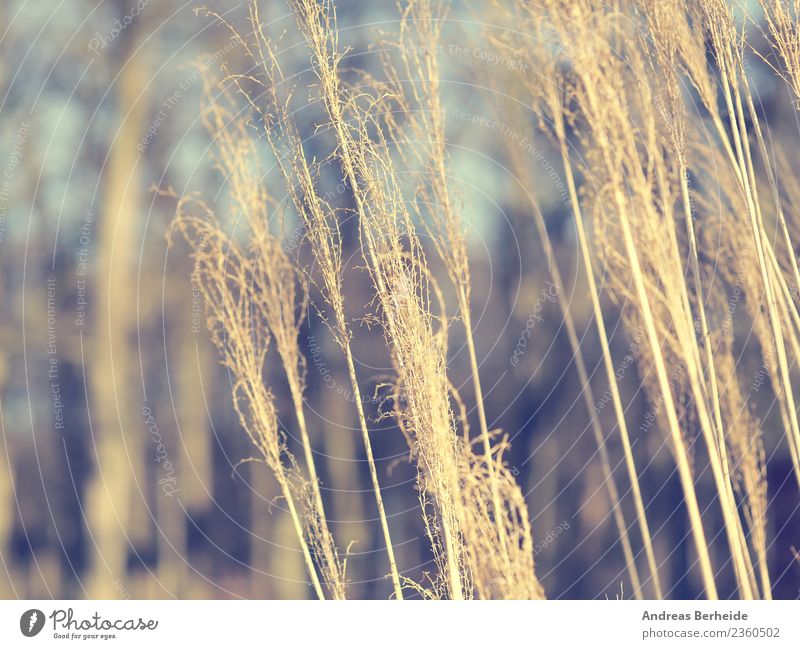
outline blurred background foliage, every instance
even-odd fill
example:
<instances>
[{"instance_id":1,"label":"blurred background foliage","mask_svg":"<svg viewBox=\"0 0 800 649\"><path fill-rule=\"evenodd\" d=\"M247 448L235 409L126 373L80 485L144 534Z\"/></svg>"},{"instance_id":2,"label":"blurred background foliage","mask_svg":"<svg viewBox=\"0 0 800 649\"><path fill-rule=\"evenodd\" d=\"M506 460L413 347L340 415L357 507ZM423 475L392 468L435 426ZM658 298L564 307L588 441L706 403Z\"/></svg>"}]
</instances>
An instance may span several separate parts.
<instances>
[{"instance_id":1,"label":"blurred background foliage","mask_svg":"<svg viewBox=\"0 0 800 649\"><path fill-rule=\"evenodd\" d=\"M32 598L231 597L288 598L310 596L302 560L272 479L262 466L241 461L253 455L230 404L229 376L209 343L187 248L170 235L176 200L153 189L173 188L179 195L199 191L211 203L224 202L225 186L209 160L209 138L200 121L203 67L237 69L242 55L225 30L181 0L5 0L0 7L0 297L0 560L0 596ZM536 545L537 573L550 598L627 597L631 593L560 311L550 292L550 267L531 217L531 192L547 224L598 396L607 389L570 216L562 198L555 155L546 139L534 135L537 115L515 110L512 72L536 74L525 62L503 59L491 46L494 15L481 3L454 3L442 37L441 62L453 190L461 196L469 232L476 334L490 426L507 432L512 448L505 458L526 493ZM345 374L328 331L311 308L302 333L308 364L309 423L334 533L343 545L352 540L348 568L354 597L386 597L390 594L367 472ZM607 316L637 457L654 539L672 597L694 597L699 591L677 475L662 433L651 424L635 363L624 364L631 345L614 304L606 303ZM380 402L370 399L373 441L401 571L418 580L433 565L417 508L414 477L403 436L388 418L378 422ZM800 572L790 549L800 544L796 486L777 421L764 419L770 502L770 567L776 597L797 598ZM261 17L280 44L288 75L298 74L294 109L309 151L321 159L331 152L319 107L310 103L308 58L285 4L266 1ZM398 11L394 4L343 0L337 3L341 39L350 49L345 68L376 70L382 31L396 30ZM783 85L756 60L751 68L761 106L774 137L797 138L796 113ZM370 397L391 370L380 331L357 325L353 349ZM351 313L357 319L371 298L369 277L359 266L357 232L350 222L343 226ZM452 342L451 377L457 388L469 380L468 360L457 331ZM291 439L294 427L288 391L277 370L269 382L278 396L282 426ZM336 169L324 173L325 191L343 208L352 200ZM244 30L246 11L235 3L212 0L208 6ZM520 146L533 181L511 171L510 146ZM302 233L288 214L286 241L303 258ZM618 439L608 437L616 475L625 476ZM270 170L265 180L278 201L286 199L277 174ZM508 133L527 133L529 146L509 143ZM769 412L769 394L754 392L753 401ZM733 593L734 583L722 577L720 594ZM718 514L708 509L709 528L719 530ZM711 553L723 536L711 534Z\"/></svg>"}]
</instances>

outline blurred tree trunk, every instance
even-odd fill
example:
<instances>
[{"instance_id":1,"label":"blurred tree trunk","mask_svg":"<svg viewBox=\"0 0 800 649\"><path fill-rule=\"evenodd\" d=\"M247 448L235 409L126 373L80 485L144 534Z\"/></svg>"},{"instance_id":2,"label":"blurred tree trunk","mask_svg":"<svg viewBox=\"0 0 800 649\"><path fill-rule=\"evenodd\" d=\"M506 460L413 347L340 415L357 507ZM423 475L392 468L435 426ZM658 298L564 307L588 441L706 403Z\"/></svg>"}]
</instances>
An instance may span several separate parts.
<instances>
[{"instance_id":1,"label":"blurred tree trunk","mask_svg":"<svg viewBox=\"0 0 800 649\"><path fill-rule=\"evenodd\" d=\"M3 396L6 383L7 367L7 356L0 346L0 559L0 598L5 599L16 597L13 577L14 567L10 555L10 543L14 519L15 499L13 487L11 458L7 452L8 438L6 434L3 407Z\"/></svg>"},{"instance_id":2,"label":"blurred tree trunk","mask_svg":"<svg viewBox=\"0 0 800 649\"><path fill-rule=\"evenodd\" d=\"M302 555L297 547L297 537L291 518L285 510L286 502L278 499L278 490L274 480L263 465L252 465L251 470L251 482L253 486L252 501L252 529L253 527L251 566L252 590L254 597L284 600L306 599L311 591L307 583L307 574ZM269 506L274 500L275 506Z\"/></svg>"},{"instance_id":3,"label":"blurred tree trunk","mask_svg":"<svg viewBox=\"0 0 800 649\"><path fill-rule=\"evenodd\" d=\"M365 578L373 577L380 579L386 575L365 574L365 569L385 554L385 547L372 548L373 538L367 520L364 501L364 487L359 480L363 467L363 446L359 435L354 402L348 389L343 394L326 386L320 390L322 401L323 422L327 424L325 434L320 436L324 444L325 459L330 479L330 492L333 505L333 517L336 521L336 536L344 541L346 547L353 541L353 551L358 552L372 552L366 555L367 561L348 561L349 594L356 599L362 598L366 595L363 590ZM337 385L348 386L348 377L343 374L337 374ZM378 514L376 509L370 513L370 519L377 519ZM382 563L378 571L383 569Z\"/></svg>"},{"instance_id":4,"label":"blurred tree trunk","mask_svg":"<svg viewBox=\"0 0 800 649\"><path fill-rule=\"evenodd\" d=\"M8 355L4 349L6 341L14 340L16 333L9 323L10 309L7 308L4 326L0 330L3 335L3 344L0 348L0 559L0 598L9 599L16 596L14 583L15 567L10 559L10 543L14 520L15 500L14 496L11 458L7 452L9 440L6 434L3 408L8 366ZM8 35L8 14L4 7L0 5L0 30ZM7 65L0 65L0 89L6 92ZM5 60L6 48L10 39L6 37L2 51ZM4 271L0 287L5 286L6 280ZM9 305L8 296L2 295L5 304Z\"/></svg>"},{"instance_id":5,"label":"blurred tree trunk","mask_svg":"<svg viewBox=\"0 0 800 649\"><path fill-rule=\"evenodd\" d=\"M196 334L190 334L191 329L181 321L181 326L175 334L177 338L178 370L176 375L178 400L177 409L179 426L176 453L179 457L179 464L177 468L181 502L190 510L202 510L208 506L213 491L212 448L206 399L214 396L215 358L204 327ZM190 313L191 302L183 304L185 313Z\"/></svg>"},{"instance_id":6,"label":"blurred tree trunk","mask_svg":"<svg viewBox=\"0 0 800 649\"><path fill-rule=\"evenodd\" d=\"M117 598L126 585L128 549L135 539L149 536L147 511L144 500L143 460L146 431L135 400L141 381L137 374L138 362L133 342L136 323L137 223L140 213L139 143L146 128L146 103L140 95L147 81L145 54L136 51L135 31L143 16L139 15L120 35L119 75L116 81L116 100L119 119L103 173L103 201L98 228L97 270L95 278L96 308L93 314L93 344L87 359L91 395L90 408L97 466L87 488L87 517L95 553L88 581L88 593L93 598ZM124 16L127 6L119 8Z\"/></svg>"},{"instance_id":7,"label":"blurred tree trunk","mask_svg":"<svg viewBox=\"0 0 800 649\"><path fill-rule=\"evenodd\" d=\"M213 396L214 358L203 329L199 335L191 335L191 325L181 316L173 333L177 372L174 377L173 392L177 397L177 419L175 429L168 446L174 459L175 483L156 476L156 507L158 526L158 579L168 595L180 598L196 597L197 593L190 592L192 581L189 560L186 511L190 513L202 511L210 504L213 487L212 448L206 399ZM191 313L192 301L183 299L177 303L182 310L181 315Z\"/></svg>"}]
</instances>

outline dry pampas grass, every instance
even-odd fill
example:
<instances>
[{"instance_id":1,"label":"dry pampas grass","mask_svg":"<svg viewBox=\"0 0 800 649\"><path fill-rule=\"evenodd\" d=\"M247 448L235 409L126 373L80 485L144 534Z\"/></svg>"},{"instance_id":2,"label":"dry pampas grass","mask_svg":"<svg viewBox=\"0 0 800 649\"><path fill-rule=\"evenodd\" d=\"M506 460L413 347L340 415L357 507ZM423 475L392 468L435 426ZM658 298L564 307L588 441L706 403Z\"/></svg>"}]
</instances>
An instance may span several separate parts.
<instances>
[{"instance_id":1,"label":"dry pampas grass","mask_svg":"<svg viewBox=\"0 0 800 649\"><path fill-rule=\"evenodd\" d=\"M217 14L206 12L234 33L249 68L207 81L206 123L216 145L215 160L229 187L230 218L245 221L234 237L197 197L181 198L177 223L193 248L213 338L234 380L234 404L245 429L280 486L317 596L346 597L345 565L329 530L305 416L305 360L298 343L308 285L322 297L314 306L342 352L354 401L395 599L403 599L405 590L431 598L543 598L535 570L532 532L525 497L503 458L507 438L488 427L471 314L472 279L461 200L451 187L438 53L448 5L428 0L409 0L401 4L399 30L382 44L380 75L361 73L356 84L345 80L335 7L330 1L290 0L314 78L313 97L325 113L319 125L332 142L329 159L309 159L292 109L294 85L285 77L276 42L265 33L255 1L249 7L249 30L244 36ZM594 0L497 3L497 19L515 25L489 41L509 59L527 61L537 74L509 74L524 107L541 117L532 125L516 114L521 131L538 126L559 156L631 499L633 512L625 512L572 313L544 222L532 198L532 214L548 260L576 364L634 596L664 598L672 587L662 569L639 476L643 458L635 455L612 349L603 296L613 299L636 346L640 377L673 456L704 595L716 599L721 562L731 570L740 598L771 598L765 455L761 420L751 410L739 370L728 292L735 290L754 331L800 484L800 437L791 366L800 358L800 321L797 304L800 279L793 241L800 193L795 182L782 186L789 164L769 151L746 71L748 21L722 0L703 2L637 0L628 6ZM357 375L352 348L354 333L346 308L341 218L357 219L361 257L372 284L371 322L379 322L394 369L392 415L406 435L417 474L421 514L437 567L428 584L411 581L398 565L361 394L364 378ZM309 269L286 253L281 238L281 210L268 194L254 146L266 141L315 264ZM769 61L799 97L796 6L764 1L766 32L779 58ZM303 462L293 455L277 424L273 395L263 381L268 346L274 346L290 390ZM463 332L478 428L473 436L464 406L448 375L449 330L457 321ZM333 208L321 190L321 166L335 164L352 196L353 211ZM720 559L711 553L708 507L719 517L727 554ZM507 151L519 178L533 185L525 162L511 144ZM702 121L689 111L688 91L704 110ZM714 498L699 492L699 474L707 474ZM641 544L646 577L637 565L635 544ZM454 318L448 317L445 293L455 297ZM434 256L450 285L434 273Z\"/></svg>"}]
</instances>

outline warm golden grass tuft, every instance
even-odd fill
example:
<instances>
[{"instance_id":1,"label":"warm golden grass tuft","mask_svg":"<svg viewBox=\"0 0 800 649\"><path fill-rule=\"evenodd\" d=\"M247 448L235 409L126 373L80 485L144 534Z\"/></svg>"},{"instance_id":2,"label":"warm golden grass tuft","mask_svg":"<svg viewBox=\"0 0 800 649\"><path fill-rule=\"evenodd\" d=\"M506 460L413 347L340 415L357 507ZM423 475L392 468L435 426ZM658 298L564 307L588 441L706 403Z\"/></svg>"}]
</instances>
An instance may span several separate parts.
<instances>
[{"instance_id":1,"label":"warm golden grass tuft","mask_svg":"<svg viewBox=\"0 0 800 649\"><path fill-rule=\"evenodd\" d=\"M583 391L634 596L669 597L670 590L653 535L639 468L650 459L634 448L608 326L606 296L613 301L635 346L641 383L675 461L701 584L708 599L719 597L718 581L727 570L740 598L771 598L764 431L741 374L735 321L746 319L775 399L799 485L800 435L793 383L800 354L800 278L795 249L800 193L784 154L774 155L751 92L747 70L749 13L739 16L725 0L637 0L629 5L592 0L497 3L497 21L508 21L509 30L488 40L510 60L525 61L536 74L509 75L520 90L519 105L539 116L535 123L553 145L560 163L596 332L631 499L621 497L570 305L546 226L534 197L529 202L551 271ZM234 237L196 197L180 200L178 225L193 247L213 338L234 379L234 402L244 427L281 487L317 596L346 597L344 566L330 533L305 417L305 359L298 345L308 285L322 298L314 306L344 355L395 596L402 600L404 588L430 598L541 598L526 499L503 460L506 438L490 430L473 330L470 259L461 203L451 186L438 53L449 5L429 0L408 0L401 5L399 32L383 44L380 73L360 75L357 86L344 81L335 6L328 0L290 0L315 81L313 93L326 114L320 125L353 203L364 265L373 285L368 320L380 322L394 369L393 411L416 463L421 513L437 568L428 585L413 582L398 567L353 354L339 220L343 215L322 198L320 163L309 160L291 106L294 98L274 43L264 32L255 0L249 6L249 33L242 37L221 16L207 11L237 37L250 70L206 82L216 98L204 115L216 146L215 160L227 183L231 225L241 218ZM314 268L303 268L283 250L281 214L266 187L248 118L253 117L277 164L283 187L303 227ZM800 97L800 50L795 2L761 0L768 38L780 61L769 62ZM304 462L297 461L278 429L273 396L262 380L268 346L274 346L291 394ZM478 435L470 434L468 401L456 392L449 376L449 332L457 318L464 330ZM508 158L532 198L535 194L528 161L508 142ZM437 257L453 291L432 271L431 254ZM535 124L515 111L520 133L529 134ZM456 319L448 319L445 294L454 296ZM717 519L723 557L709 547L717 531ZM636 546L641 545L647 577L638 568ZM741 314L729 306L732 290ZM688 102L701 104L702 118Z\"/></svg>"}]
</instances>

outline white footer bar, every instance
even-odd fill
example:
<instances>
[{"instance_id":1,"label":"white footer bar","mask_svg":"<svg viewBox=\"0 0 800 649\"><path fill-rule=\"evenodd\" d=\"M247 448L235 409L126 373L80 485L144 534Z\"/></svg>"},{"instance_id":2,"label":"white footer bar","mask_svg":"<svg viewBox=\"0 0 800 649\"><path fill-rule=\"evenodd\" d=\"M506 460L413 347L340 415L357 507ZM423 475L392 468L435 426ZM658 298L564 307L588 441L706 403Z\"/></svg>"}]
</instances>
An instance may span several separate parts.
<instances>
[{"instance_id":1,"label":"white footer bar","mask_svg":"<svg viewBox=\"0 0 800 649\"><path fill-rule=\"evenodd\" d=\"M764 647L800 647L800 601L755 602L648 602L620 601L468 602L377 601L325 602L255 601L45 601L0 601L0 647L72 647L95 646L144 648L181 647L197 642L199 647L246 647L292 648L345 646L349 649L383 649L438 646L463 648L540 647L550 642L570 643L562 646L618 647Z\"/></svg>"}]
</instances>

